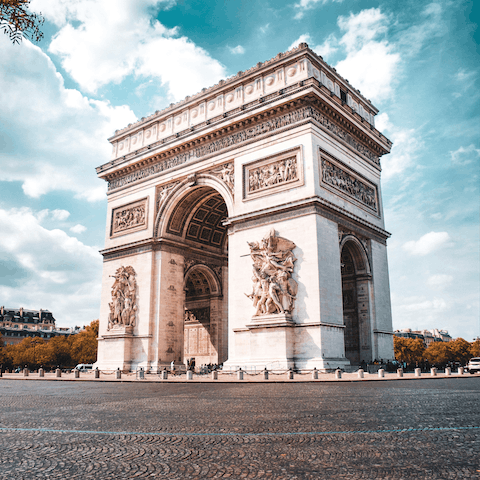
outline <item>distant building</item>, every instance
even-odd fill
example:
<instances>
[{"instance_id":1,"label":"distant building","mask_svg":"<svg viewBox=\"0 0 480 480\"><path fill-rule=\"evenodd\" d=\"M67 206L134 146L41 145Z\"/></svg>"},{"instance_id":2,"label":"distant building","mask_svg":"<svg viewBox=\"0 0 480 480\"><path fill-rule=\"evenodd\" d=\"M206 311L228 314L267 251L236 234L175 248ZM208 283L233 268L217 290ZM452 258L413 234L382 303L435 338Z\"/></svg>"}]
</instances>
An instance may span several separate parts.
<instances>
[{"instance_id":1,"label":"distant building","mask_svg":"<svg viewBox=\"0 0 480 480\"><path fill-rule=\"evenodd\" d=\"M415 331L410 329L404 329L400 330L395 330L394 335L398 337L409 338L415 339L420 338L423 342L426 347L435 342L449 342L453 340L448 331L444 330L435 329L429 330L419 330Z\"/></svg>"},{"instance_id":2,"label":"distant building","mask_svg":"<svg viewBox=\"0 0 480 480\"><path fill-rule=\"evenodd\" d=\"M2 339L4 345L14 345L19 343L26 337L49 339L55 336L68 336L79 331L78 326L74 329L70 328L56 328L55 323L56 321L51 311L45 310L28 310L23 308L15 309L7 308L2 306L0 309L0 332Z\"/></svg>"}]
</instances>

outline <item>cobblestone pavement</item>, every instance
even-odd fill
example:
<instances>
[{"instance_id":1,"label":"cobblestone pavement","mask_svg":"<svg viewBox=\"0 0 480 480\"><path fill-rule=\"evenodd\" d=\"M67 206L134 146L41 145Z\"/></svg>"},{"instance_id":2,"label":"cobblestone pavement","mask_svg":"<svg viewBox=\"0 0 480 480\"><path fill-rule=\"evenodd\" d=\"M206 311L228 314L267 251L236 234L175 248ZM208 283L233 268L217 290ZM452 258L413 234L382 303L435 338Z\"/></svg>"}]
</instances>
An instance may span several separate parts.
<instances>
[{"instance_id":1,"label":"cobblestone pavement","mask_svg":"<svg viewBox=\"0 0 480 480\"><path fill-rule=\"evenodd\" d=\"M394 382L342 383L215 384L211 383L129 383L57 382L36 380L20 381L0 379L0 479L121 479L148 478L197 479L212 478L339 479L435 479L480 478L480 376L464 378L426 379L420 381L399 380Z\"/></svg>"}]
</instances>

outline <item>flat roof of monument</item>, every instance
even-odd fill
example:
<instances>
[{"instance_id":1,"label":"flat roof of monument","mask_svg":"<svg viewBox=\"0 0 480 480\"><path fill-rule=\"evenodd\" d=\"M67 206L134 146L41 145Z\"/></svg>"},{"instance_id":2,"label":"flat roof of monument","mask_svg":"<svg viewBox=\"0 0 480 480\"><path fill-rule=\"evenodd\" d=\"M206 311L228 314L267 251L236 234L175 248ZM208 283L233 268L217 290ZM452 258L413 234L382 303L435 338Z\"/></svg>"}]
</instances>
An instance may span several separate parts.
<instances>
[{"instance_id":1,"label":"flat roof of monument","mask_svg":"<svg viewBox=\"0 0 480 480\"><path fill-rule=\"evenodd\" d=\"M363 96L360 91L351 85L348 80L339 75L335 68L327 64L322 57L309 48L307 43L300 43L298 46L286 52L280 52L274 57L264 62L259 62L251 68L243 72L241 71L230 77L221 80L216 84L208 88L204 88L199 92L180 101L172 104L162 110L158 110L148 117L143 117L136 122L116 131L108 140L111 142L136 130L143 124L153 121L159 121L163 117L169 117L185 109L188 105L192 105L205 100L213 94L220 94L226 90L230 90L238 84L245 83L246 80L251 79L259 74L279 66L289 61L306 55L319 64L319 67L327 71L341 87L345 89L347 93L355 97L368 107L372 111L374 116L378 113L378 109L373 105L371 101Z\"/></svg>"}]
</instances>

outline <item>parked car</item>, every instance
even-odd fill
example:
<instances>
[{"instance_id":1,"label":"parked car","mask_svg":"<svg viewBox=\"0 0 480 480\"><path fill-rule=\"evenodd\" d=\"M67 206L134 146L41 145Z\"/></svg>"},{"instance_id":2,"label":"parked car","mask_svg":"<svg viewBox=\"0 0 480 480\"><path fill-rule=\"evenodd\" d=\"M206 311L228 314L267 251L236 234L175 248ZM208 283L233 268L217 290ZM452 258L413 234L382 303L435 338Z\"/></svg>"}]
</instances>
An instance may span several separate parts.
<instances>
[{"instance_id":1,"label":"parked car","mask_svg":"<svg viewBox=\"0 0 480 480\"><path fill-rule=\"evenodd\" d=\"M472 357L467 365L467 369L469 372L469 373L473 374L477 372L480 372L480 357L474 357L473 359Z\"/></svg>"},{"instance_id":2,"label":"parked car","mask_svg":"<svg viewBox=\"0 0 480 480\"><path fill-rule=\"evenodd\" d=\"M75 368L75 370L77 370L81 372L91 372L93 369L93 365L91 364L78 364Z\"/></svg>"}]
</instances>

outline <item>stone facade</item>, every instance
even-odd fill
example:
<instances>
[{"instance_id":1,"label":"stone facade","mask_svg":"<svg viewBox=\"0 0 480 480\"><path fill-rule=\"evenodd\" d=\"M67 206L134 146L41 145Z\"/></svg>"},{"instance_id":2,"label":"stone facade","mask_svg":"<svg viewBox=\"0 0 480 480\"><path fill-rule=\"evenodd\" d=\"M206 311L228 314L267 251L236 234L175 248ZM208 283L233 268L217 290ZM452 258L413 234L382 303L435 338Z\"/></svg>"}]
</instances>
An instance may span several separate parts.
<instances>
[{"instance_id":1,"label":"stone facade","mask_svg":"<svg viewBox=\"0 0 480 480\"><path fill-rule=\"evenodd\" d=\"M393 347L386 245L380 185L380 157L390 151L391 144L374 126L375 107L304 44L236 76L123 129L110 138L113 148L111 161L97 168L98 176L108 182L108 206L100 328L98 366L104 369L162 368L171 362L182 363L194 358L196 365L221 362L227 367L329 369L352 366L376 358L393 359Z\"/></svg>"}]
</instances>

